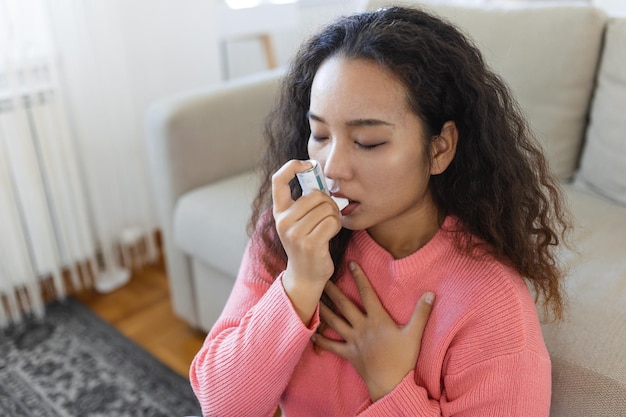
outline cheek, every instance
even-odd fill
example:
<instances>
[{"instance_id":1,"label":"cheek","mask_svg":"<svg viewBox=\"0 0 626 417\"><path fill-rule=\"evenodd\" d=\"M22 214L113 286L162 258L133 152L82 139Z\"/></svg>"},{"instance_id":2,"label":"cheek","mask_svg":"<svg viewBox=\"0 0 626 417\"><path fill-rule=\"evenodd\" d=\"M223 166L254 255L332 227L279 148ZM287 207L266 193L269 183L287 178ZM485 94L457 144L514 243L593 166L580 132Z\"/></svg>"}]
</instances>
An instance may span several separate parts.
<instances>
[{"instance_id":1,"label":"cheek","mask_svg":"<svg viewBox=\"0 0 626 417\"><path fill-rule=\"evenodd\" d=\"M394 201L403 200L409 198L414 194L421 194L428 187L429 177L429 168L427 162L423 160L422 155L404 155L387 159L384 164L380 164L374 169L365 170L363 174L367 176L368 187L371 186L376 189L378 194L385 197L386 200Z\"/></svg>"},{"instance_id":2,"label":"cheek","mask_svg":"<svg viewBox=\"0 0 626 417\"><path fill-rule=\"evenodd\" d=\"M374 169L370 168L362 170L361 178L363 182L366 193L371 196L376 196L372 203L385 205L397 201L406 191L406 178L403 174L403 170L385 164L374 167Z\"/></svg>"},{"instance_id":3,"label":"cheek","mask_svg":"<svg viewBox=\"0 0 626 417\"><path fill-rule=\"evenodd\" d=\"M380 174L388 178L403 178L409 181L415 181L420 180L429 173L429 164L423 153L413 147L400 150L396 150L396 152L390 153L386 156L380 170Z\"/></svg>"}]
</instances>

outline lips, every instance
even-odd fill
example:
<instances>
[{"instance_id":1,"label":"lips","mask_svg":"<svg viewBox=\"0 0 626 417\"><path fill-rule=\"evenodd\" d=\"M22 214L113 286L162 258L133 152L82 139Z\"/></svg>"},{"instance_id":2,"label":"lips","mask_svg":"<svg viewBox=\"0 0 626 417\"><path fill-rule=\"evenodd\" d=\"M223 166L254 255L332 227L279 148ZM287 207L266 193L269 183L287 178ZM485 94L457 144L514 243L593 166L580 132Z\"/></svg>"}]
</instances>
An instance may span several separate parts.
<instances>
[{"instance_id":1,"label":"lips","mask_svg":"<svg viewBox=\"0 0 626 417\"><path fill-rule=\"evenodd\" d=\"M357 208L360 204L359 202L355 201L350 201L350 203L342 210L341 211L342 216L347 216L353 213Z\"/></svg>"}]
</instances>

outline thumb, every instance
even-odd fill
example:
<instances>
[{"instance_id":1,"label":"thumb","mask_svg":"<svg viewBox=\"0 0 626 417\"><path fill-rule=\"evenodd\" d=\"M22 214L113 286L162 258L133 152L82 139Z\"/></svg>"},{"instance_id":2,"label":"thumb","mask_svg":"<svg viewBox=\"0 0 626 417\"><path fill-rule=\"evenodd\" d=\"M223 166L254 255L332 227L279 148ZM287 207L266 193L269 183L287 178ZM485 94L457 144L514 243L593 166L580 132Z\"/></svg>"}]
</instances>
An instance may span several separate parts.
<instances>
[{"instance_id":1,"label":"thumb","mask_svg":"<svg viewBox=\"0 0 626 417\"><path fill-rule=\"evenodd\" d=\"M416 336L414 337L421 339L421 337L428 321L435 299L435 294L431 292L425 292L419 300L411 317L405 328Z\"/></svg>"}]
</instances>

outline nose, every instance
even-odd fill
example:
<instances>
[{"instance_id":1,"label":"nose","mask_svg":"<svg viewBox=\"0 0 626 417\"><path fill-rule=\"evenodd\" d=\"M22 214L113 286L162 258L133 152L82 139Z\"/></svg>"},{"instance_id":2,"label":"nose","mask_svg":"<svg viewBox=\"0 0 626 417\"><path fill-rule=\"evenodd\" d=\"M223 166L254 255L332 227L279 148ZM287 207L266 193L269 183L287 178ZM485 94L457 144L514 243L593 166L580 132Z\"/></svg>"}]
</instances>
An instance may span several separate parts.
<instances>
[{"instance_id":1,"label":"nose","mask_svg":"<svg viewBox=\"0 0 626 417\"><path fill-rule=\"evenodd\" d=\"M336 188L335 182L344 181L349 179L351 175L350 164L348 149L338 140L334 140L329 148L325 156L325 160L321 161L324 170L324 174L329 181L329 186L331 189Z\"/></svg>"}]
</instances>

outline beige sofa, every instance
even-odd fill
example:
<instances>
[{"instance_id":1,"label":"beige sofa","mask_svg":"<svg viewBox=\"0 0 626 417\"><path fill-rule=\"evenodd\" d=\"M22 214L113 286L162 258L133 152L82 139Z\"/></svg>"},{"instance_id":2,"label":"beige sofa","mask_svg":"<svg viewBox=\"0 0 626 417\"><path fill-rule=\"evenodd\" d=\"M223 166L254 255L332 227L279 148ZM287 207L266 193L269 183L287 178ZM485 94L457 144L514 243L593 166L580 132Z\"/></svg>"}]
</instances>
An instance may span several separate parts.
<instances>
[{"instance_id":1,"label":"beige sofa","mask_svg":"<svg viewBox=\"0 0 626 417\"><path fill-rule=\"evenodd\" d=\"M490 65L508 81L544 145L555 173L562 181L576 221L575 251L563 251L562 258L571 268L567 286L571 308L565 323L543 325L544 334L553 362L553 394L552 417L626 416L626 19L609 18L597 10L586 7L495 9L469 9L441 6L433 9L463 27L476 41ZM216 88L188 92L156 102L147 113L148 146L168 265L174 307L177 314L199 329L209 330L222 309L234 281L246 241L246 224L257 181L253 168L258 157L263 120L272 104L280 72L271 72Z\"/></svg>"}]
</instances>

